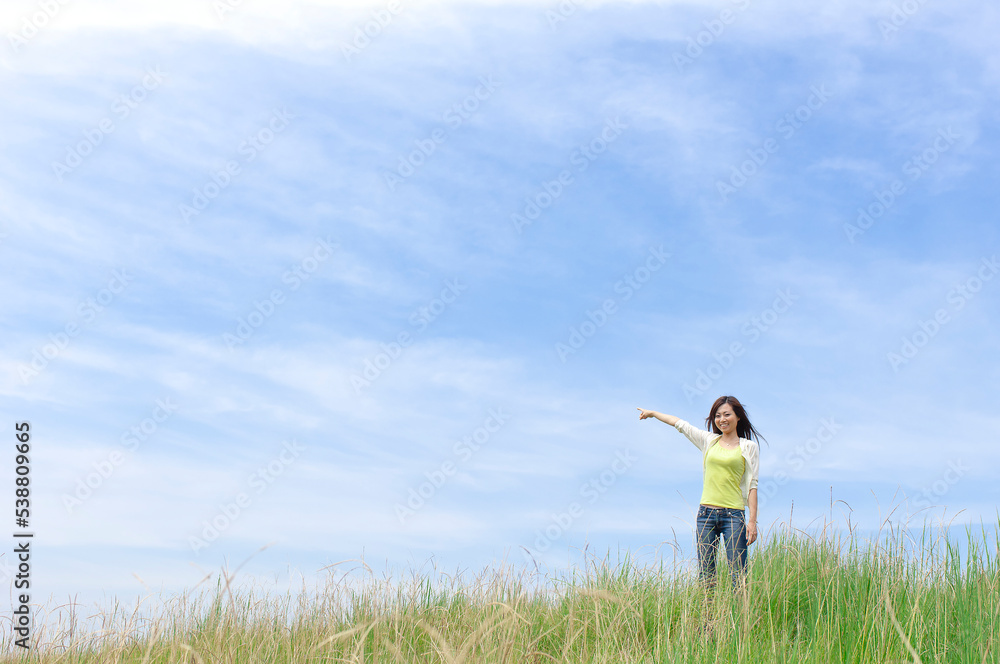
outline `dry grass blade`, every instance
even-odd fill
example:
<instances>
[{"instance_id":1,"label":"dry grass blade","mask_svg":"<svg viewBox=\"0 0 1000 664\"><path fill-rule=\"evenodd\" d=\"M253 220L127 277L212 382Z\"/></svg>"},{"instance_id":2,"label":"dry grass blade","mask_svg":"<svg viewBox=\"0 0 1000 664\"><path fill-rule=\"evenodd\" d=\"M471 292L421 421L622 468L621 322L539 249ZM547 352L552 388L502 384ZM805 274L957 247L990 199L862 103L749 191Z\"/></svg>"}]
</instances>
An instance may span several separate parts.
<instances>
[{"instance_id":1,"label":"dry grass blade","mask_svg":"<svg viewBox=\"0 0 1000 664\"><path fill-rule=\"evenodd\" d=\"M471 649L475 644L480 642L483 635L488 631L492 631L493 626L498 622L505 623L509 621L513 622L514 616L496 616L494 617L485 619L476 630L465 639L462 644L458 655L455 661L458 664L464 663Z\"/></svg>"},{"instance_id":2,"label":"dry grass blade","mask_svg":"<svg viewBox=\"0 0 1000 664\"><path fill-rule=\"evenodd\" d=\"M251 559L259 553L274 545L276 542L271 542L261 547L241 563L231 575L224 569L222 573L223 577L225 580L225 591L228 593L230 601L230 607L233 613L236 614L235 602L231 587L231 582L242 567L246 565Z\"/></svg>"},{"instance_id":3,"label":"dry grass blade","mask_svg":"<svg viewBox=\"0 0 1000 664\"><path fill-rule=\"evenodd\" d=\"M360 562L363 567L374 577L374 571L365 563L363 559L353 559L346 559L320 568L321 571L333 568L343 563L348 562Z\"/></svg>"},{"instance_id":4,"label":"dry grass blade","mask_svg":"<svg viewBox=\"0 0 1000 664\"><path fill-rule=\"evenodd\" d=\"M161 622L157 627L150 641L145 654L142 661L142 664L148 664L151 652L155 644L156 643L163 628L163 624Z\"/></svg>"},{"instance_id":5,"label":"dry grass blade","mask_svg":"<svg viewBox=\"0 0 1000 664\"><path fill-rule=\"evenodd\" d=\"M403 653L401 648L387 636L382 638L381 642L384 647L394 654L396 662L403 662Z\"/></svg>"},{"instance_id":6,"label":"dry grass blade","mask_svg":"<svg viewBox=\"0 0 1000 664\"><path fill-rule=\"evenodd\" d=\"M337 633L328 637L318 644L314 645L314 649L320 648L336 640L349 637L356 633L366 629L371 629L375 621L367 625L363 624L354 627Z\"/></svg>"},{"instance_id":7,"label":"dry grass blade","mask_svg":"<svg viewBox=\"0 0 1000 664\"><path fill-rule=\"evenodd\" d=\"M375 626L382 618L377 618L369 624L356 645L353 656L354 661L361 662L363 661L361 655L364 648L365 641L369 633L373 630Z\"/></svg>"},{"instance_id":8,"label":"dry grass blade","mask_svg":"<svg viewBox=\"0 0 1000 664\"><path fill-rule=\"evenodd\" d=\"M627 611L634 615L639 621L639 627L642 639L646 640L647 637L644 623L640 612L635 607L628 604L620 597L609 591L601 589L580 589L578 592L583 595L589 596L606 600L611 602L619 606L621 611Z\"/></svg>"},{"instance_id":9,"label":"dry grass blade","mask_svg":"<svg viewBox=\"0 0 1000 664\"><path fill-rule=\"evenodd\" d=\"M601 589L587 589L578 589L579 594L607 600L617 604L622 602L621 598L620 598L609 591Z\"/></svg>"},{"instance_id":10,"label":"dry grass blade","mask_svg":"<svg viewBox=\"0 0 1000 664\"><path fill-rule=\"evenodd\" d=\"M188 645L183 643L180 643L179 647L191 653L192 657L196 660L197 664L205 664L203 659L198 652Z\"/></svg>"},{"instance_id":11,"label":"dry grass blade","mask_svg":"<svg viewBox=\"0 0 1000 664\"><path fill-rule=\"evenodd\" d=\"M883 595L883 597L891 619L896 630L910 654L913 656L914 660L905 664L923 664L919 655L912 646L909 640L903 631L897 619L891 602L886 591Z\"/></svg>"},{"instance_id":12,"label":"dry grass blade","mask_svg":"<svg viewBox=\"0 0 1000 664\"><path fill-rule=\"evenodd\" d=\"M453 649L441 633L435 628L424 620L422 619L417 621L417 625L424 629L435 642L442 657L450 664L456 664L456 656Z\"/></svg>"},{"instance_id":13,"label":"dry grass blade","mask_svg":"<svg viewBox=\"0 0 1000 664\"><path fill-rule=\"evenodd\" d=\"M571 647L574 641L583 633L586 628L586 623L579 628L579 629L564 645L562 655L562 660L567 662L568 655Z\"/></svg>"}]
</instances>

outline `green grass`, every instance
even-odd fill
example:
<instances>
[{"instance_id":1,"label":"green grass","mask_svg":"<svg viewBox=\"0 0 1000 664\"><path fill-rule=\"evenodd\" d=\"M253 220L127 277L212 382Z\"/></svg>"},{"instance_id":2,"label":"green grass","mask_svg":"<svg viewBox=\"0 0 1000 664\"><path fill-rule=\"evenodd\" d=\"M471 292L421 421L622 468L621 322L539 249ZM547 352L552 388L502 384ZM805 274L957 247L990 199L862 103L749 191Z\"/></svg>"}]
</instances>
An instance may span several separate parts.
<instances>
[{"instance_id":1,"label":"green grass","mask_svg":"<svg viewBox=\"0 0 1000 664\"><path fill-rule=\"evenodd\" d=\"M997 561L1000 541L975 540L970 530L965 560L951 541L929 542L925 531L919 543L902 533L860 546L853 532L848 540L825 529L818 537L781 525L770 540L752 545L747 592L732 593L723 555L720 559L719 583L710 598L688 573L624 561L590 560L585 569L561 579L546 578L543 589L537 575L505 568L489 569L469 581L456 577L436 586L428 577L415 576L406 583L379 582L371 573L366 584L331 584L322 591L276 598L228 586L225 572L199 596L172 598L152 624L139 624L125 616L108 616L106 633L81 635L75 625L47 626L34 636L42 642L27 653L14 653L9 628L3 637L0 662L89 663L156 663L439 662L492 663L601 662L754 663L758 662L931 663L979 664L1000 662L1000 572Z\"/></svg>"}]
</instances>

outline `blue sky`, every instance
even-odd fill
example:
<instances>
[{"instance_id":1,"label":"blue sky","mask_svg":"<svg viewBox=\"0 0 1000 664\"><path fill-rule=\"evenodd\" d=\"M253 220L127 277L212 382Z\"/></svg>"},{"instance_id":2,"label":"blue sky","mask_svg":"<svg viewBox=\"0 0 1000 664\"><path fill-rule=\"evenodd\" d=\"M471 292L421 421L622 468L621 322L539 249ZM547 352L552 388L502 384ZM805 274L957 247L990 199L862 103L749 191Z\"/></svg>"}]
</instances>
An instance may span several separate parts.
<instances>
[{"instance_id":1,"label":"blue sky","mask_svg":"<svg viewBox=\"0 0 1000 664\"><path fill-rule=\"evenodd\" d=\"M636 406L673 414L701 427L716 396L737 395L762 434L760 519L765 540L784 520L802 528L831 514L866 530L926 517L996 528L998 336L997 124L997 9L980 3L573 2L558 3L352 4L254 1L218 16L210 3L63 5L35 31L39 4L6 2L2 13L0 199L4 293L3 393L7 423L28 420L35 431L31 466L36 598L91 600L180 590L274 542L240 573L285 583L341 560L363 557L374 568L483 568L503 559L524 563L524 547L552 571L569 567L584 547L672 561L671 541L691 555L693 517L701 494L700 454L682 435L657 421L638 421Z\"/></svg>"}]
</instances>

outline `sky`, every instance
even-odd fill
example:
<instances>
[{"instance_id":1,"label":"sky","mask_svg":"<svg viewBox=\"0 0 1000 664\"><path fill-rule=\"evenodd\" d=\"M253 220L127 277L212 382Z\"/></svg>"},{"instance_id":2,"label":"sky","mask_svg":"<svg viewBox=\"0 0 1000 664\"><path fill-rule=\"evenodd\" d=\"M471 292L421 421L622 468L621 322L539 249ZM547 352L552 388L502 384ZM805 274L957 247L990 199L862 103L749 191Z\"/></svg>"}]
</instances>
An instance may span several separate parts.
<instances>
[{"instance_id":1,"label":"sky","mask_svg":"<svg viewBox=\"0 0 1000 664\"><path fill-rule=\"evenodd\" d=\"M694 517L702 492L701 453L680 433L655 419L639 421L637 407L672 414L702 428L717 396L736 395L761 435L757 544L782 530L827 523L872 534L927 523L997 530L999 292L997 176L1000 8L977 2L523 2L89 2L17 0L0 8L0 252L3 306L4 502L15 508L17 423L29 423L29 523L6 522L0 576L13 585L15 533L32 532L31 602L98 604L180 592L225 568L280 588L346 573L340 562L364 560L374 571L482 570L506 562L560 572L591 556L693 564Z\"/></svg>"}]
</instances>

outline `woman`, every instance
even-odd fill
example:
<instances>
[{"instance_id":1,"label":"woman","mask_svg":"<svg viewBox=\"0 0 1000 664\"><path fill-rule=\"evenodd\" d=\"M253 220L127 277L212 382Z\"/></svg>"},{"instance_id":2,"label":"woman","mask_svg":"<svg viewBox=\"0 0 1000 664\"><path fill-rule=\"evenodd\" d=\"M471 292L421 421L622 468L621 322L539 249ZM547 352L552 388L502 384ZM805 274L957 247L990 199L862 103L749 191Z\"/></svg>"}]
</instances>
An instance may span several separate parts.
<instances>
[{"instance_id":1,"label":"woman","mask_svg":"<svg viewBox=\"0 0 1000 664\"><path fill-rule=\"evenodd\" d=\"M734 396L722 396L715 401L706 420L706 430L711 422L713 432L698 429L678 417L639 408L640 420L653 417L676 428L703 452L704 485L697 517L697 535L700 578L710 591L714 587L719 536L724 536L734 589L745 580L748 548L757 538L757 489L759 469L759 445L750 438L762 438L751 424L743 406ZM749 518L744 517L744 506L749 507Z\"/></svg>"}]
</instances>

